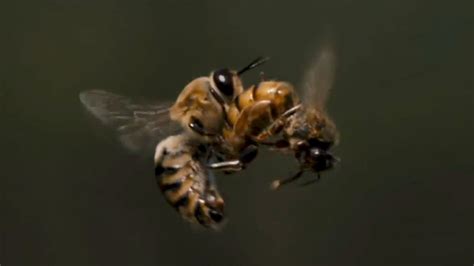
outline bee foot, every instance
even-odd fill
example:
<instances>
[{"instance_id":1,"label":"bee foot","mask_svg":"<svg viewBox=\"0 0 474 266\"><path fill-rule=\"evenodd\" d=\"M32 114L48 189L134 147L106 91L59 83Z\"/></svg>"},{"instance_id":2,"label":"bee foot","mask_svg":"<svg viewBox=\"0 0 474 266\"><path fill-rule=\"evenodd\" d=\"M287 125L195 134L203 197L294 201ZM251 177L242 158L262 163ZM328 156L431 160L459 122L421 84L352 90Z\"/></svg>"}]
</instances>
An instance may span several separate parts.
<instances>
[{"instance_id":1,"label":"bee foot","mask_svg":"<svg viewBox=\"0 0 474 266\"><path fill-rule=\"evenodd\" d=\"M270 187L272 190L276 190L280 187L281 183L280 180L275 180L271 183Z\"/></svg>"}]
</instances>

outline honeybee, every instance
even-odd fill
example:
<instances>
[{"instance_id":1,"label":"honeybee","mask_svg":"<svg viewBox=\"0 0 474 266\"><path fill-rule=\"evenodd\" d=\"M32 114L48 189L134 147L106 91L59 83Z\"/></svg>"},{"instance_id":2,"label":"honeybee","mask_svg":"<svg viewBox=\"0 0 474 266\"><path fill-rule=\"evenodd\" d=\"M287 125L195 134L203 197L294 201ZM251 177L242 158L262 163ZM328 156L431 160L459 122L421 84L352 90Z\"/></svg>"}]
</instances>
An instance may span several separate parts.
<instances>
[{"instance_id":1,"label":"honeybee","mask_svg":"<svg viewBox=\"0 0 474 266\"><path fill-rule=\"evenodd\" d=\"M281 128L282 132L282 138L273 144L277 149L293 152L299 163L299 169L295 174L288 178L273 181L271 187L276 189L283 185L294 181L300 178L305 171L312 171L317 174L316 178L304 183L306 185L314 182L320 179L320 172L333 168L339 159L330 152L329 149L339 142L339 133L335 124L329 116L325 108L328 95L334 81L335 67L335 54L333 48L328 44L324 44L318 55L306 72L303 79L303 98L301 104L293 114L280 120L276 120L269 128Z\"/></svg>"},{"instance_id":2,"label":"honeybee","mask_svg":"<svg viewBox=\"0 0 474 266\"><path fill-rule=\"evenodd\" d=\"M223 134L225 141L220 147L226 158L238 159L245 165L255 158L258 151L257 145L263 144L283 152L290 152L294 154L299 163L300 168L298 172L289 178L273 181L272 186L273 190L284 184L289 183L301 177L305 170L310 170L316 172L318 177L305 184L313 182L319 179L321 171L331 169L339 159L332 155L328 150L338 142L339 134L334 123L329 117L325 109L325 104L334 76L334 64L335 58L333 50L329 45L324 45L314 63L307 71L304 78L303 101L299 100L294 88L290 83L272 80L260 82L257 86L252 86L237 96L227 109L226 120L230 127L224 127ZM273 137L280 138L276 141L268 141Z\"/></svg>"},{"instance_id":3,"label":"honeybee","mask_svg":"<svg viewBox=\"0 0 474 266\"><path fill-rule=\"evenodd\" d=\"M205 144L187 134L177 134L169 137L160 142L156 149L154 160L155 164L155 175L159 186L167 201L180 213L183 218L192 222L196 222L206 227L217 228L224 218L224 201L218 190L213 176L206 166L207 161L209 158L209 150Z\"/></svg>"},{"instance_id":4,"label":"honeybee","mask_svg":"<svg viewBox=\"0 0 474 266\"><path fill-rule=\"evenodd\" d=\"M224 219L224 201L219 193L211 170L219 170L229 172L241 170L243 164L238 160L228 160L221 162L216 160L211 148L217 141L225 123L225 113L229 102L244 90L239 75L263 63L262 58L258 58L239 71L230 70L226 68L214 71L207 77L200 77L193 80L183 89L174 103L144 104L137 103L123 96L101 90L93 90L82 92L80 96L80 100L87 110L104 123L116 129L120 140L125 147L134 152L150 152L155 146L155 175L162 192L169 203L176 208L185 219L198 223L206 227L214 228Z\"/></svg>"},{"instance_id":5,"label":"honeybee","mask_svg":"<svg viewBox=\"0 0 474 266\"><path fill-rule=\"evenodd\" d=\"M134 152L141 152L150 151L156 147L154 159L155 165L155 175L159 186L164 196L171 205L187 220L198 223L208 228L215 228L225 219L224 206L224 201L217 188L211 169L219 169L229 171L236 171L240 169L239 161L229 161L222 163L213 161L212 154L209 144L200 137L188 130L183 130L179 123L172 121L170 114L171 103L157 104L138 104L123 96L100 90L91 90L80 93L80 99L86 109L105 124L116 129L120 140L126 148Z\"/></svg>"}]
</instances>

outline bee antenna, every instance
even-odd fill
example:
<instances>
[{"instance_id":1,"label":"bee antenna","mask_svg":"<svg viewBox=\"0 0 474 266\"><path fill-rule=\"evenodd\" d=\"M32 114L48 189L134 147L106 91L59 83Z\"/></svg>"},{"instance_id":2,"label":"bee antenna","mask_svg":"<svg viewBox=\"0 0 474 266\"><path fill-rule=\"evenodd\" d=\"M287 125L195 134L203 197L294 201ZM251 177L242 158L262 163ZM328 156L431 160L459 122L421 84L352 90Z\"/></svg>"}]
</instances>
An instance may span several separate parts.
<instances>
[{"instance_id":1,"label":"bee antenna","mask_svg":"<svg viewBox=\"0 0 474 266\"><path fill-rule=\"evenodd\" d=\"M239 76L245 72L254 68L260 65L261 65L270 59L269 57L264 57L260 56L254 60L249 64L237 72L237 73Z\"/></svg>"}]
</instances>

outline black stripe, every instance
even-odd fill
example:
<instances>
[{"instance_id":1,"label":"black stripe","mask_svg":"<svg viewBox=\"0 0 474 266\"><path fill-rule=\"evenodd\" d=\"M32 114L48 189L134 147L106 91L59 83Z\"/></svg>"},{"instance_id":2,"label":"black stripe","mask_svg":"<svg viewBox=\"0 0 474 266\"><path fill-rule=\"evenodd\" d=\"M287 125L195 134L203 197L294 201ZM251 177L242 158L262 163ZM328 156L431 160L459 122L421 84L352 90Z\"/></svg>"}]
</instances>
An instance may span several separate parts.
<instances>
[{"instance_id":1,"label":"black stripe","mask_svg":"<svg viewBox=\"0 0 474 266\"><path fill-rule=\"evenodd\" d=\"M202 225L207 227L210 225L206 222L205 215L205 214L202 209L202 205L198 202L197 206L196 204L194 215L198 222Z\"/></svg>"},{"instance_id":2,"label":"black stripe","mask_svg":"<svg viewBox=\"0 0 474 266\"><path fill-rule=\"evenodd\" d=\"M184 195L178 200L174 203L172 204L177 210L180 206L184 206L188 204L189 202L189 193L187 193Z\"/></svg>"},{"instance_id":3,"label":"black stripe","mask_svg":"<svg viewBox=\"0 0 474 266\"><path fill-rule=\"evenodd\" d=\"M158 164L155 168L155 176L161 176L164 172L165 171L164 167L162 167L161 163L159 166Z\"/></svg>"},{"instance_id":4,"label":"black stripe","mask_svg":"<svg viewBox=\"0 0 474 266\"><path fill-rule=\"evenodd\" d=\"M210 210L209 214L211 218L214 222L219 223L223 220L223 213L219 212L215 210Z\"/></svg>"},{"instance_id":5,"label":"black stripe","mask_svg":"<svg viewBox=\"0 0 474 266\"><path fill-rule=\"evenodd\" d=\"M160 184L160 187L163 192L170 190L175 190L181 187L182 183L182 182L179 181L179 182L167 184Z\"/></svg>"},{"instance_id":6,"label":"black stripe","mask_svg":"<svg viewBox=\"0 0 474 266\"><path fill-rule=\"evenodd\" d=\"M157 176L168 175L176 173L179 168L168 167L164 167L160 164L155 167L155 176Z\"/></svg>"}]
</instances>

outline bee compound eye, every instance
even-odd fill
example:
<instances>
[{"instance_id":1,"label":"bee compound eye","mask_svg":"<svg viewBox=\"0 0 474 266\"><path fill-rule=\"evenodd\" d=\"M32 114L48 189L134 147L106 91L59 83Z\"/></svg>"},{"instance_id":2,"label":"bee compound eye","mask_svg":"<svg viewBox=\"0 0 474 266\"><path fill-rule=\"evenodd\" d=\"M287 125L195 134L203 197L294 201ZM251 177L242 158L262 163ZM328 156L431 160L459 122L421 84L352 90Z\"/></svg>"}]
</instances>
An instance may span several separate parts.
<instances>
[{"instance_id":1,"label":"bee compound eye","mask_svg":"<svg viewBox=\"0 0 474 266\"><path fill-rule=\"evenodd\" d=\"M233 79L233 75L229 69L218 69L220 70L216 70L213 74L213 79L214 83L219 91L225 96L232 96L234 92Z\"/></svg>"}]
</instances>

